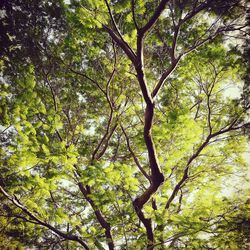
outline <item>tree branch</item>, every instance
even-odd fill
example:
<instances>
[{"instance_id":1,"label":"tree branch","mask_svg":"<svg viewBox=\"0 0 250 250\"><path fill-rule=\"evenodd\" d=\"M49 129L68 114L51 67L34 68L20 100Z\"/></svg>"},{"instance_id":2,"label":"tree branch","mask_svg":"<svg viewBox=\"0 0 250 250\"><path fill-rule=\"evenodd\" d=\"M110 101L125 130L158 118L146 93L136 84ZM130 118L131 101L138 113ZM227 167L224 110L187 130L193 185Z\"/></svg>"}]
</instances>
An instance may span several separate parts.
<instances>
[{"instance_id":1,"label":"tree branch","mask_svg":"<svg viewBox=\"0 0 250 250\"><path fill-rule=\"evenodd\" d=\"M151 178L150 177L143 168L140 163L138 159L132 149L130 145L129 138L125 130L121 124L121 128L125 136L126 141L128 149L132 156L134 160L134 161L141 172L149 181L150 182L151 182Z\"/></svg>"},{"instance_id":2,"label":"tree branch","mask_svg":"<svg viewBox=\"0 0 250 250\"><path fill-rule=\"evenodd\" d=\"M122 42L128 49L129 50L130 50L132 54L134 53L132 49L124 39L116 23L110 7L107 0L104 0L110 16L112 22L115 29L115 30L119 36ZM113 38L112 35L111 37Z\"/></svg>"},{"instance_id":3,"label":"tree branch","mask_svg":"<svg viewBox=\"0 0 250 250\"><path fill-rule=\"evenodd\" d=\"M169 75L174 71L178 64L182 56L181 55L177 58L173 60L169 68L163 73L160 79L152 92L152 94L151 94L153 98L156 97L159 91L163 85Z\"/></svg>"},{"instance_id":4,"label":"tree branch","mask_svg":"<svg viewBox=\"0 0 250 250\"><path fill-rule=\"evenodd\" d=\"M103 148L99 154L97 155L95 159L98 160L103 156L106 151L107 147L108 147L109 141L111 138L113 134L117 127L118 123L116 123L109 133L109 135L107 135L105 144Z\"/></svg>"},{"instance_id":5,"label":"tree branch","mask_svg":"<svg viewBox=\"0 0 250 250\"><path fill-rule=\"evenodd\" d=\"M126 54L133 63L136 64L136 56L132 49L130 47L125 41L115 34L115 32L110 28L106 25L103 25L103 28L108 32L111 37Z\"/></svg>"},{"instance_id":6,"label":"tree branch","mask_svg":"<svg viewBox=\"0 0 250 250\"><path fill-rule=\"evenodd\" d=\"M142 36L152 28L154 24L155 24L162 13L166 6L169 1L170 0L162 0L156 9L153 15L150 19L145 26L140 29L140 34L141 32Z\"/></svg>"},{"instance_id":7,"label":"tree branch","mask_svg":"<svg viewBox=\"0 0 250 250\"><path fill-rule=\"evenodd\" d=\"M105 95L106 95L105 91L103 90L99 83L91 78L85 74L81 72L75 70L71 68L69 68L70 71L87 79L96 85L99 90Z\"/></svg>"},{"instance_id":8,"label":"tree branch","mask_svg":"<svg viewBox=\"0 0 250 250\"><path fill-rule=\"evenodd\" d=\"M165 209L168 209L173 200L181 188L184 183L185 183L189 176L188 177L188 172L192 162L199 156L202 151L209 143L211 139L219 135L232 131L244 128L245 127L250 127L250 123L247 123L237 127L233 127L237 120L235 122L234 120L228 128L226 128L222 129L214 133L208 135L206 139L200 146L196 151L189 159L185 168L184 171L183 175L181 179L177 184L174 189L166 204Z\"/></svg>"},{"instance_id":9,"label":"tree branch","mask_svg":"<svg viewBox=\"0 0 250 250\"><path fill-rule=\"evenodd\" d=\"M135 11L135 0L131 0L131 9L133 21L137 30L139 30L139 27L136 20Z\"/></svg>"},{"instance_id":10,"label":"tree branch","mask_svg":"<svg viewBox=\"0 0 250 250\"><path fill-rule=\"evenodd\" d=\"M80 238L78 236L65 233L57 229L51 225L44 221L38 218L23 205L20 202L16 197L13 197L6 192L2 186L0 186L0 190L3 195L9 200L17 207L19 208L27 215L33 220L41 226L43 226L49 229L61 237L67 240L75 241L81 244L86 250L90 250L90 249L86 243Z\"/></svg>"},{"instance_id":11,"label":"tree branch","mask_svg":"<svg viewBox=\"0 0 250 250\"><path fill-rule=\"evenodd\" d=\"M95 204L93 200L91 199L89 195L91 195L90 187L87 184L86 189L80 181L78 184L79 188L82 193L84 197L88 202L91 206L94 211L96 217L98 221L102 227L105 231L105 235L108 243L109 250L113 250L114 248L114 244L113 239L111 233L111 229L110 225L106 220L101 212Z\"/></svg>"}]
</instances>

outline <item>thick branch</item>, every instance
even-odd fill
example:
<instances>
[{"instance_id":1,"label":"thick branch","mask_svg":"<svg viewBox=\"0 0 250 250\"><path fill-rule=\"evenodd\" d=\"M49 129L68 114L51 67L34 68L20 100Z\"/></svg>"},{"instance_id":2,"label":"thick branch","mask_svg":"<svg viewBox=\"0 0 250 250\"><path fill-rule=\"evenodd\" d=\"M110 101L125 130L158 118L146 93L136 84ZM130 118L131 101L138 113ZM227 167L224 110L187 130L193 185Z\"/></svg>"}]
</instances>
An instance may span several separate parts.
<instances>
[{"instance_id":1,"label":"thick branch","mask_svg":"<svg viewBox=\"0 0 250 250\"><path fill-rule=\"evenodd\" d=\"M124 39L116 23L115 19L113 15L110 7L107 0L104 0L110 16L112 23L115 29L116 34L117 33L121 40L128 49L129 50L132 52L133 55L133 51L126 41ZM112 35L111 37L113 38Z\"/></svg>"},{"instance_id":2,"label":"thick branch","mask_svg":"<svg viewBox=\"0 0 250 250\"><path fill-rule=\"evenodd\" d=\"M181 21L181 25L182 24L194 17L194 16L203 10L207 8L209 4L208 5L209 1L205 2L202 3L198 6L192 9L192 11L187 14Z\"/></svg>"},{"instance_id":3,"label":"thick branch","mask_svg":"<svg viewBox=\"0 0 250 250\"><path fill-rule=\"evenodd\" d=\"M145 112L144 135L144 140L147 147L148 154L151 172L151 174L150 178L152 182L145 192L138 197L134 200L133 205L138 216L140 220L141 220L145 227L147 232L147 237L149 241L148 246L148 248L150 248L154 242L154 237L151 223L151 219L146 219L142 211L144 204L147 203L151 196L157 191L159 187L164 181L164 177L161 171L159 166L155 148L153 140L151 135L151 131L154 114L154 104L150 104L152 105L147 105Z\"/></svg>"},{"instance_id":4,"label":"thick branch","mask_svg":"<svg viewBox=\"0 0 250 250\"><path fill-rule=\"evenodd\" d=\"M117 44L126 54L129 58L135 65L136 62L136 56L135 54L128 44L118 36L117 36L113 30L106 25L103 25L103 28L108 32L111 37Z\"/></svg>"},{"instance_id":5,"label":"thick branch","mask_svg":"<svg viewBox=\"0 0 250 250\"><path fill-rule=\"evenodd\" d=\"M151 18L144 27L140 29L141 34L144 34L150 30L156 22L162 13L166 6L169 1L170 0L162 0L156 9L152 17Z\"/></svg>"},{"instance_id":6,"label":"thick branch","mask_svg":"<svg viewBox=\"0 0 250 250\"><path fill-rule=\"evenodd\" d=\"M138 58L136 66L135 66L137 74L137 79L139 83L143 95L144 101L145 101L147 105L153 105L153 100L152 100L150 92L149 92L145 77L144 73L143 62L143 57L142 44L139 43L143 42L138 40L138 48L139 48L137 52L138 56Z\"/></svg>"},{"instance_id":7,"label":"thick branch","mask_svg":"<svg viewBox=\"0 0 250 250\"><path fill-rule=\"evenodd\" d=\"M137 209L136 212L138 217L145 227L146 228L147 236L148 241L149 241L147 245L147 249L152 249L152 247L154 243L154 236L152 226L152 222L150 218L145 218L144 214L141 209Z\"/></svg>"}]
</instances>

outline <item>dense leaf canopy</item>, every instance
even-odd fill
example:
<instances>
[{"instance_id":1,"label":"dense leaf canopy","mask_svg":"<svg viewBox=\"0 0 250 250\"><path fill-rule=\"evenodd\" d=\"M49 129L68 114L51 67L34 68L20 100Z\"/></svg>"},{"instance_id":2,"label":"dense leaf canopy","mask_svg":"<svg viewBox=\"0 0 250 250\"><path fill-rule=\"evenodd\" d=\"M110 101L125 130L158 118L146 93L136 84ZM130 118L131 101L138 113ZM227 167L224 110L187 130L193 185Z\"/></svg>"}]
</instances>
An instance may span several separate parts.
<instances>
[{"instance_id":1,"label":"dense leaf canopy","mask_svg":"<svg viewBox=\"0 0 250 250\"><path fill-rule=\"evenodd\" d=\"M248 249L250 242L249 194L247 152L249 129L249 77L247 37L248 33L246 3L238 0L223 1L207 0L67 0L3 0L0 4L0 68L0 122L0 158L0 249L228 249Z\"/></svg>"}]
</instances>

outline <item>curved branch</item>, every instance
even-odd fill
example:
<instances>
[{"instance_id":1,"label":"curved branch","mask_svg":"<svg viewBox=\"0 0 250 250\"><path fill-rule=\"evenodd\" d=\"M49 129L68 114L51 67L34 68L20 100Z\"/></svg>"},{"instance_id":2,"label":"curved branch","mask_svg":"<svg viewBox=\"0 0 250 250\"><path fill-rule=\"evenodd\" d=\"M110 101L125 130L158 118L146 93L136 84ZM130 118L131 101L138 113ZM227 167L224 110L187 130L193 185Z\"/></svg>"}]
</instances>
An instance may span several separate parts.
<instances>
[{"instance_id":1,"label":"curved branch","mask_svg":"<svg viewBox=\"0 0 250 250\"><path fill-rule=\"evenodd\" d=\"M111 229L110 225L106 220L101 212L97 207L94 202L90 197L89 195L91 195L91 191L89 186L84 187L82 183L80 181L78 184L79 188L82 193L84 197L89 203L94 211L96 217L98 221L102 227L105 231L105 235L108 243L109 249L109 250L113 250L114 248L114 244L113 239L111 233Z\"/></svg>"},{"instance_id":2,"label":"curved branch","mask_svg":"<svg viewBox=\"0 0 250 250\"><path fill-rule=\"evenodd\" d=\"M190 166L190 165L193 161L193 160L197 158L202 150L207 146L209 142L212 137L210 136L209 135L206 139L197 150L189 159L187 164L184 170L184 171L183 175L181 179L177 184L174 189L166 204L165 209L168 209L171 203L181 188L184 183L188 178L188 173Z\"/></svg>"},{"instance_id":3,"label":"curved branch","mask_svg":"<svg viewBox=\"0 0 250 250\"><path fill-rule=\"evenodd\" d=\"M173 60L169 68L163 73L160 79L152 92L152 97L154 98L158 93L161 88L169 75L174 71L178 64L182 56L181 55L177 58Z\"/></svg>"},{"instance_id":4,"label":"curved branch","mask_svg":"<svg viewBox=\"0 0 250 250\"><path fill-rule=\"evenodd\" d=\"M162 0L156 9L153 15L150 20L149 20L145 26L140 29L140 32L142 36L152 28L153 26L157 21L160 16L164 10L166 6L169 1L170 0Z\"/></svg>"},{"instance_id":5,"label":"curved branch","mask_svg":"<svg viewBox=\"0 0 250 250\"><path fill-rule=\"evenodd\" d=\"M104 154L105 153L108 146L110 140L113 134L116 129L118 124L117 125L117 122L111 130L108 136L107 136L105 144L103 148L100 153L96 156L96 160L99 160Z\"/></svg>"},{"instance_id":6,"label":"curved branch","mask_svg":"<svg viewBox=\"0 0 250 250\"><path fill-rule=\"evenodd\" d=\"M121 128L125 136L126 141L128 149L132 156L134 160L134 161L141 172L149 181L150 182L151 182L151 178L150 177L143 168L140 163L138 159L132 149L130 145L129 137L128 136L125 130L121 124Z\"/></svg>"},{"instance_id":7,"label":"curved branch","mask_svg":"<svg viewBox=\"0 0 250 250\"><path fill-rule=\"evenodd\" d=\"M81 244L86 250L90 250L90 249L86 243L80 238L78 236L65 233L61 231L44 221L38 218L23 205L20 202L16 197L13 197L6 192L2 186L0 186L0 190L3 195L9 200L17 207L19 208L27 215L38 224L41 226L43 226L49 229L61 237L67 240L75 241Z\"/></svg>"},{"instance_id":8,"label":"curved branch","mask_svg":"<svg viewBox=\"0 0 250 250\"><path fill-rule=\"evenodd\" d=\"M104 90L102 88L99 83L85 74L81 72L75 70L71 68L68 69L75 74L79 75L87 79L96 85L99 90L105 95L106 94Z\"/></svg>"},{"instance_id":9,"label":"curved branch","mask_svg":"<svg viewBox=\"0 0 250 250\"><path fill-rule=\"evenodd\" d=\"M115 30L119 36L122 42L126 45L129 50L133 53L133 50L132 49L124 39L120 31L121 30L119 30L113 15L110 7L107 0L104 0L110 16L112 22L115 29Z\"/></svg>"},{"instance_id":10,"label":"curved branch","mask_svg":"<svg viewBox=\"0 0 250 250\"><path fill-rule=\"evenodd\" d=\"M103 28L108 32L111 37L126 54L129 58L135 65L136 61L136 56L132 49L131 48L126 42L126 40L125 42L123 38L122 40L119 36L117 36L113 30L106 25L103 25Z\"/></svg>"},{"instance_id":11,"label":"curved branch","mask_svg":"<svg viewBox=\"0 0 250 250\"><path fill-rule=\"evenodd\" d=\"M188 174L191 164L200 154L205 147L209 144L211 139L219 135L232 131L248 127L250 127L250 123L247 123L240 126L234 127L238 119L236 119L226 128L224 128L214 133L208 135L206 139L200 146L196 151L189 159L183 173L183 175L181 179L177 184L174 189L166 204L165 209L167 209L171 206L170 205L179 191L183 185L187 180L189 178Z\"/></svg>"}]
</instances>

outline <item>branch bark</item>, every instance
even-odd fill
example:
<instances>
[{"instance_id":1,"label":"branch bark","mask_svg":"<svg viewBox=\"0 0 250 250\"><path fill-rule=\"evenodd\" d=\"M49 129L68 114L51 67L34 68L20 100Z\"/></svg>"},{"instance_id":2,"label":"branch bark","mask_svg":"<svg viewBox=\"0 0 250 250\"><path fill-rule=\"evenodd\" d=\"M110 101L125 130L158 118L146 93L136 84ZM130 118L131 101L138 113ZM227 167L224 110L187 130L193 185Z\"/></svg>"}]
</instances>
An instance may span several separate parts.
<instances>
[{"instance_id":1,"label":"branch bark","mask_svg":"<svg viewBox=\"0 0 250 250\"><path fill-rule=\"evenodd\" d=\"M136 63L136 56L135 54L128 44L122 39L117 35L116 35L114 31L106 25L103 25L104 30L109 33L109 34L111 37L126 54L133 63Z\"/></svg>"},{"instance_id":2,"label":"branch bark","mask_svg":"<svg viewBox=\"0 0 250 250\"><path fill-rule=\"evenodd\" d=\"M154 103L150 93L148 89L144 72L143 45L144 36L153 26L156 22L163 11L168 1L169 0L162 0L155 11L153 15L146 25L140 29L137 30L137 54L135 54L125 41L116 35L113 30L108 27L104 25L104 29L109 33L112 38L118 45L127 55L130 59L134 66L137 73L137 79L139 83L143 96L146 105L144 121L144 139L147 149L148 153L151 172L150 178L152 182L146 191L141 195L134 200L133 204L136 212L139 218L146 228L148 241L148 248L154 244L154 237L152 228L151 219L147 219L144 215L142 210L144 205L150 198L158 189L160 185L164 182L164 177L160 169L154 144L151 133L152 126L153 122L154 112Z\"/></svg>"},{"instance_id":3,"label":"branch bark","mask_svg":"<svg viewBox=\"0 0 250 250\"><path fill-rule=\"evenodd\" d=\"M153 15L150 19L142 28L136 27L137 31L137 45L136 54L122 38L118 31L118 36L112 29L105 25L102 25L116 43L126 54L133 64L136 71L136 75L146 106L144 117L144 139L147 149L151 173L150 177L151 181L150 186L140 195L133 201L133 205L140 220L144 225L147 232L148 244L147 249L153 249L154 245L154 236L152 226L151 219L145 218L143 211L143 207L164 181L164 176L160 168L158 161L151 130L152 130L154 115L154 99L158 94L161 88L169 75L174 71L180 60L183 56L189 53L213 38L222 31L217 32L200 41L197 42L177 57L175 57L175 52L180 26L203 10L208 7L208 0L198 5L197 2L193 8L183 19L179 18L179 22L175 28L171 51L171 64L168 69L165 70L152 92L150 93L145 76L143 52L145 34L150 31L157 21L165 8L169 0L161 0ZM194 155L190 159L185 170L182 178L175 188L166 206L168 207L181 187L188 177L188 170L191 163L199 154L207 144L211 138L209 136L206 141L202 144ZM135 7L133 0L131 3L133 13ZM133 14L132 12L135 24L136 25L134 12Z\"/></svg>"},{"instance_id":4,"label":"branch bark","mask_svg":"<svg viewBox=\"0 0 250 250\"><path fill-rule=\"evenodd\" d=\"M157 21L162 13L166 6L169 1L170 0L162 0L156 9L154 13L150 19L145 26L140 29L141 34L143 34L143 35L151 29Z\"/></svg>"}]
</instances>

